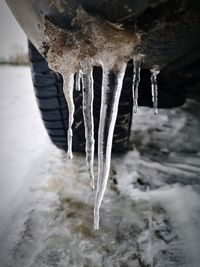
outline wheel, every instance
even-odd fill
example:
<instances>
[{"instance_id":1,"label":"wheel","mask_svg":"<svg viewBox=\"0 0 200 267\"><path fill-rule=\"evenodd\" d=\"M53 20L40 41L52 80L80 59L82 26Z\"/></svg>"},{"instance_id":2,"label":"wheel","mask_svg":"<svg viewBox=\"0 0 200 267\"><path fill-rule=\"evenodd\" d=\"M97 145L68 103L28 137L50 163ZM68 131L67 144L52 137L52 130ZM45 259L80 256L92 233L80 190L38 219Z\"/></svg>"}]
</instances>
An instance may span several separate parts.
<instances>
[{"instance_id":1,"label":"wheel","mask_svg":"<svg viewBox=\"0 0 200 267\"><path fill-rule=\"evenodd\" d=\"M43 122L45 127L52 142L58 147L67 151L67 140L68 118L68 110L66 101L63 92L63 80L61 75L49 69L47 62L29 41L29 56L31 64L32 77L36 98ZM129 145L129 139L132 117L132 91L131 87L132 79L130 73L132 70L132 66L130 63L127 68L120 99L117 119L114 133L113 144L113 150L121 152L127 149ZM85 150L85 133L82 109L82 92L74 91L74 98L75 110L73 128L73 151L82 152ZM101 88L102 72L101 68L95 67L93 72L94 82L94 104L93 108L95 136L95 145L97 150L99 120L101 101Z\"/></svg>"}]
</instances>

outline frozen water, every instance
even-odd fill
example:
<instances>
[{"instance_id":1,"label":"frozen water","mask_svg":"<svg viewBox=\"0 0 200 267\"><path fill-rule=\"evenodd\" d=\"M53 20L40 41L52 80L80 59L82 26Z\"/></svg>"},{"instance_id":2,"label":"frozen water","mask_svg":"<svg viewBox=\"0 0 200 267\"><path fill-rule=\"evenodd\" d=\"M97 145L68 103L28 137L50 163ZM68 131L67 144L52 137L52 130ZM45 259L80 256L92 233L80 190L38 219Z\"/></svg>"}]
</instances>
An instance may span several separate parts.
<instances>
[{"instance_id":1,"label":"frozen water","mask_svg":"<svg viewBox=\"0 0 200 267\"><path fill-rule=\"evenodd\" d=\"M141 63L141 59L139 59L135 56L133 59L133 81L132 85L133 99L133 111L136 113L138 110L138 91L140 80Z\"/></svg>"},{"instance_id":2,"label":"frozen water","mask_svg":"<svg viewBox=\"0 0 200 267\"><path fill-rule=\"evenodd\" d=\"M64 92L68 104L69 114L68 143L68 157L72 159L72 129L74 109L72 85L72 78L81 68L83 82L86 90L84 92L84 117L86 129L86 150L87 156L86 160L90 174L91 181L91 185L94 189L94 177L92 168L94 151L94 140L92 110L92 96L90 92L85 92L92 87L91 76L85 74L89 73L90 65L97 65L103 67L102 98L102 103L99 128L99 136L98 140L99 144L98 153L99 162L98 167L98 175L97 188L94 212L94 226L98 229L99 219L99 210L105 190L108 178L110 167L110 162L113 134L117 114L119 98L123 81L122 69L125 69L126 64L133 56L135 48L140 42L140 36L136 33L134 29L124 29L118 28L104 20L89 14L81 8L77 8L77 13L72 23L73 30L64 30L52 24L47 18L44 23L44 34L48 40L48 45L47 59L50 68L62 74L64 79ZM112 81L115 72L120 76ZM108 126L109 132L104 128ZM138 73L135 81L138 81ZM80 86L78 80L77 88ZM109 75L106 78L105 74ZM76 77L79 81L78 75ZM110 84L112 88L109 89ZM113 81L114 85L111 85Z\"/></svg>"},{"instance_id":3,"label":"frozen water","mask_svg":"<svg viewBox=\"0 0 200 267\"><path fill-rule=\"evenodd\" d=\"M102 96L101 101L101 106L99 127L98 140L98 177L96 195L94 211L94 229L99 229L99 212L102 201L106 188L108 180L110 168L111 156L112 145L114 129L118 111L119 98L121 93L123 80L126 67L125 63L120 66L116 66L112 69L108 69L107 66L103 66Z\"/></svg>"},{"instance_id":4,"label":"frozen water","mask_svg":"<svg viewBox=\"0 0 200 267\"><path fill-rule=\"evenodd\" d=\"M74 105L73 98L74 80L74 74L69 72L65 74L64 72L62 73L61 73L63 77L63 89L65 97L67 102L69 114L68 121L69 119L68 126L68 134L67 138L68 142L68 150L67 155L68 153L68 158L71 159L73 158L72 149L72 138L73 136L72 127L74 119Z\"/></svg>"},{"instance_id":5,"label":"frozen water","mask_svg":"<svg viewBox=\"0 0 200 267\"><path fill-rule=\"evenodd\" d=\"M158 112L158 90L157 79L157 75L158 75L160 71L158 66L156 66L151 69L151 82L152 96L152 100L153 104L154 114L157 114Z\"/></svg>"},{"instance_id":6,"label":"frozen water","mask_svg":"<svg viewBox=\"0 0 200 267\"><path fill-rule=\"evenodd\" d=\"M77 91L81 91L81 74L79 70L75 75L75 88Z\"/></svg>"},{"instance_id":7,"label":"frozen water","mask_svg":"<svg viewBox=\"0 0 200 267\"><path fill-rule=\"evenodd\" d=\"M160 110L159 117L153 115L151 109L141 107L138 115L134 117L131 137L134 141L135 149L119 156L113 155L110 172L110 177L101 211L101 228L97 231L92 230L94 194L88 186L88 174L84 155L74 153L74 161L69 161L65 153L59 150L50 143L40 118L33 92L30 71L27 67L0 67L0 85L1 91L0 114L1 127L0 184L1 201L0 206L0 262L2 267L34 267L75 266L79 267L88 266L94 267L109 266L122 266L139 267L152 265L156 267L173 266L199 267L200 257L199 253L200 241L199 227L200 223L200 122L200 104L190 100L183 107L167 110ZM95 159L94 164L94 173L97 174L97 163Z\"/></svg>"},{"instance_id":8,"label":"frozen water","mask_svg":"<svg viewBox=\"0 0 200 267\"><path fill-rule=\"evenodd\" d=\"M90 185L93 190L95 188L94 179L94 173L93 169L94 159L94 141L95 143L94 136L94 129L93 108L93 102L94 94L93 89L94 91L93 84L93 70L91 65L87 70L88 71L82 73L82 77L83 91L82 89L83 95L83 112L85 128L86 148L85 147L86 155L86 161L90 177Z\"/></svg>"}]
</instances>

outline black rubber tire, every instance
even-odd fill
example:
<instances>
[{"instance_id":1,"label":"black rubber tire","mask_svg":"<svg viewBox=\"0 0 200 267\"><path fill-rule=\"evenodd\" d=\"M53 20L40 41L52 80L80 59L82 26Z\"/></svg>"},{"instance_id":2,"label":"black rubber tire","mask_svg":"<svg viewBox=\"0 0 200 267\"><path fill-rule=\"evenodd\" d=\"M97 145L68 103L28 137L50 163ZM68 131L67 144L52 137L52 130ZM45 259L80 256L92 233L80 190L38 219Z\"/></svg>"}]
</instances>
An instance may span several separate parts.
<instances>
[{"instance_id":1,"label":"black rubber tire","mask_svg":"<svg viewBox=\"0 0 200 267\"><path fill-rule=\"evenodd\" d=\"M45 126L49 136L53 143L58 147L67 151L67 139L68 117L68 110L66 101L63 92L63 80L61 75L49 69L47 62L39 53L29 41L29 56L31 64L32 76L35 93L39 109ZM132 119L132 102L131 78L130 71L132 71L132 67L130 64L127 68L120 99L118 114L114 133L113 146L113 150L117 152L121 152L125 150L129 147L129 138ZM75 110L73 128L73 151L82 152L85 150L85 134L82 110L82 92L78 92L74 89L74 96ZM94 112L95 144L97 149L98 137L97 139L98 133L99 119L101 100L101 87L102 73L101 68L94 68L93 74L94 78Z\"/></svg>"}]
</instances>

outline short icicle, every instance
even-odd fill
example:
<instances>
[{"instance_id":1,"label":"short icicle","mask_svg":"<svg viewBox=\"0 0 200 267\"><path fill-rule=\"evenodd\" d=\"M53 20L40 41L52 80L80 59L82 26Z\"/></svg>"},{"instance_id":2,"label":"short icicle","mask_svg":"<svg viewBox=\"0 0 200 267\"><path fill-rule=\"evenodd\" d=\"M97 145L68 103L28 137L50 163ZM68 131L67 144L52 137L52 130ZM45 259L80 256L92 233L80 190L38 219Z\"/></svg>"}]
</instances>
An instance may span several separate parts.
<instances>
[{"instance_id":1,"label":"short icicle","mask_svg":"<svg viewBox=\"0 0 200 267\"><path fill-rule=\"evenodd\" d=\"M111 157L112 143L115 124L117 116L119 100L122 88L123 80L127 64L123 63L112 68L109 68L103 65L103 74L102 89L101 104L100 119L98 137L98 177L96 194L94 212L94 229L97 230L99 229L99 214L100 208L107 184L110 168Z\"/></svg>"},{"instance_id":2,"label":"short icicle","mask_svg":"<svg viewBox=\"0 0 200 267\"><path fill-rule=\"evenodd\" d=\"M138 91L140 79L141 64L141 60L136 58L134 55L133 62L133 80L132 85L133 101L133 109L134 113L137 113L138 109Z\"/></svg>"},{"instance_id":3,"label":"short icicle","mask_svg":"<svg viewBox=\"0 0 200 267\"><path fill-rule=\"evenodd\" d=\"M155 114L159 113L158 112L158 90L157 79L157 75L158 75L160 71L158 67L159 66L157 66L153 67L150 71L151 71L151 84L152 98L154 113Z\"/></svg>"},{"instance_id":4,"label":"short icicle","mask_svg":"<svg viewBox=\"0 0 200 267\"><path fill-rule=\"evenodd\" d=\"M95 144L94 137L94 129L93 108L93 100L94 96L93 87L93 71L92 67L88 67L86 73L82 73L82 79L83 91L82 89L83 95L83 113L85 128L86 148L85 147L86 153L86 162L88 169L90 177L90 185L93 190L95 188L94 179L93 162L94 164L94 142Z\"/></svg>"},{"instance_id":5,"label":"short icicle","mask_svg":"<svg viewBox=\"0 0 200 267\"><path fill-rule=\"evenodd\" d=\"M63 78L64 82L63 89L64 93L68 106L69 115L68 122L68 137L68 150L67 154L69 159L71 159L73 158L72 149L72 138L73 136L72 127L74 119L74 106L73 97L74 79L74 74L72 73L64 74L62 73Z\"/></svg>"},{"instance_id":6,"label":"short icicle","mask_svg":"<svg viewBox=\"0 0 200 267\"><path fill-rule=\"evenodd\" d=\"M76 72L75 77L75 87L76 91L81 91L81 74L80 70Z\"/></svg>"}]
</instances>

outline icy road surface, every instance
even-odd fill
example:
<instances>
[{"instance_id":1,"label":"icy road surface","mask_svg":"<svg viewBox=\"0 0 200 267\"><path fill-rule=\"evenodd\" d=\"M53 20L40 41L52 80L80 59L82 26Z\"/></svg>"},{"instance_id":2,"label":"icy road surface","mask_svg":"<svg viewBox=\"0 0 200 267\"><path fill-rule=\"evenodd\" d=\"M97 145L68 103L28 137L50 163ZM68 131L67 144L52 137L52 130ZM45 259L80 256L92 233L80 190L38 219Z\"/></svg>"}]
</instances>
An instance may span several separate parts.
<instances>
[{"instance_id":1,"label":"icy road surface","mask_svg":"<svg viewBox=\"0 0 200 267\"><path fill-rule=\"evenodd\" d=\"M158 117L153 114L152 109L140 108L137 114L133 116L133 128L132 137L134 144L131 151L123 155L112 157L111 169L108 187L102 204L99 231L93 231L93 211L95 192L90 189L87 169L84 155L75 154L73 160L68 160L66 154L53 146L49 140L41 121L34 96L29 67L5 67L0 67L0 124L1 128L0 135L1 146L0 159L0 267L66 267L70 266L101 267L122 267L166 266L177 267L182 266L199 267L200 255L200 105L192 101L188 101L184 107L165 111L160 109ZM97 162L95 158L95 178L97 175Z\"/></svg>"}]
</instances>

